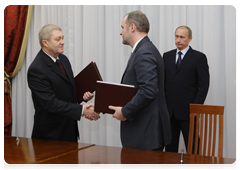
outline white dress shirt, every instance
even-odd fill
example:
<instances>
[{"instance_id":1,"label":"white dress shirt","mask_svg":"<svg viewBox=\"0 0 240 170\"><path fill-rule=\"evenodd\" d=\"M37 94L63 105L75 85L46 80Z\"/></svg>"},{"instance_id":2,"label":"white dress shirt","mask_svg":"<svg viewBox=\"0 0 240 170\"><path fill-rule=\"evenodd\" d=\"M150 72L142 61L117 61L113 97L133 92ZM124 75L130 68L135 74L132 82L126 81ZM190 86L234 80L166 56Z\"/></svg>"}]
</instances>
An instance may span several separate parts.
<instances>
[{"instance_id":1,"label":"white dress shirt","mask_svg":"<svg viewBox=\"0 0 240 170\"><path fill-rule=\"evenodd\" d=\"M144 37L140 39L134 44L133 50L132 48L132 53L133 53L135 49L138 44Z\"/></svg>"},{"instance_id":2,"label":"white dress shirt","mask_svg":"<svg viewBox=\"0 0 240 170\"><path fill-rule=\"evenodd\" d=\"M181 57L181 59L182 61L185 55L189 49L189 46L183 50L180 51L182 52ZM176 56L175 63L177 63L178 57L178 52L181 50L178 49L177 48Z\"/></svg>"},{"instance_id":3,"label":"white dress shirt","mask_svg":"<svg viewBox=\"0 0 240 170\"><path fill-rule=\"evenodd\" d=\"M57 59L55 59L55 58L51 56L42 49L44 53L48 56L49 56L55 63L58 58L60 60L58 56L57 55Z\"/></svg>"}]
</instances>

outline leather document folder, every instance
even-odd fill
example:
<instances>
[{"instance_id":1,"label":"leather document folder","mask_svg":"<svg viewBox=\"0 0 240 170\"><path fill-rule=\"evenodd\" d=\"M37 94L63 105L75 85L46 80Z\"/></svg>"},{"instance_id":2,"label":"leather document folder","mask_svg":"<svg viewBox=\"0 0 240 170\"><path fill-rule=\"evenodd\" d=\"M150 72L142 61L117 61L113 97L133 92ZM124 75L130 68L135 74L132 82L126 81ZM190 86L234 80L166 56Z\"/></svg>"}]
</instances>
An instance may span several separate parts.
<instances>
[{"instance_id":1,"label":"leather document folder","mask_svg":"<svg viewBox=\"0 0 240 170\"><path fill-rule=\"evenodd\" d=\"M96 84L95 100L94 105L94 111L97 112L107 113L114 114L115 111L108 108L109 105L116 106L120 106L122 107L126 105L135 95L137 91L137 88L131 85L127 85L115 83L106 82L102 81L97 81Z\"/></svg>"},{"instance_id":2,"label":"leather document folder","mask_svg":"<svg viewBox=\"0 0 240 170\"><path fill-rule=\"evenodd\" d=\"M77 100L78 104L82 102L83 101L83 97L84 93L88 91L92 93L96 90L96 81L98 80L102 81L102 78L95 62L91 62L75 77L75 81L77 96Z\"/></svg>"}]
</instances>

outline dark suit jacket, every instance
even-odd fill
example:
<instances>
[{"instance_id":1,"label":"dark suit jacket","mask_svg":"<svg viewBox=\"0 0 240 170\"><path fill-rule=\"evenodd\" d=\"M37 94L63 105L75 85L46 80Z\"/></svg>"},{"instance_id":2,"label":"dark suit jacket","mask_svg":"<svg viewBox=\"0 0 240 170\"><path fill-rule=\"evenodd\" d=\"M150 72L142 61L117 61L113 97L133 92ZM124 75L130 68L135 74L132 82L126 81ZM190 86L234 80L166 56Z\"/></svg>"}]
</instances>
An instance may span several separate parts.
<instances>
[{"instance_id":1,"label":"dark suit jacket","mask_svg":"<svg viewBox=\"0 0 240 170\"><path fill-rule=\"evenodd\" d=\"M123 75L121 83L133 85L139 89L136 94L130 102L122 108L122 113L128 120L121 122L121 139L123 147L131 148L148 149L148 150L155 149L161 147L170 143L171 139L171 133L169 115L167 109L165 98L164 89L164 69L162 57L156 47L152 43L146 35L139 43L133 53L129 61L125 71Z\"/></svg>"},{"instance_id":2,"label":"dark suit jacket","mask_svg":"<svg viewBox=\"0 0 240 170\"><path fill-rule=\"evenodd\" d=\"M185 55L178 69L176 71L175 61L176 53L177 49L164 53L163 57L165 69L165 91L168 108L170 114L170 118L174 111L175 118L179 120L189 120L189 113L190 115L189 104L192 103L199 104L203 104L205 100L208 91L209 85L209 69L206 56L202 53L194 50L190 47L188 51Z\"/></svg>"},{"instance_id":3,"label":"dark suit jacket","mask_svg":"<svg viewBox=\"0 0 240 170\"><path fill-rule=\"evenodd\" d=\"M77 104L76 90L75 83L71 66L69 61L65 55L61 54L58 56L69 78L69 80L63 73L58 65L41 50L33 61L28 70L28 83L30 90L31 88L33 102L35 110L34 121L34 125L32 134L32 138L52 139L55 140L68 141L77 142L77 138L79 135L77 123L77 120L80 120L82 111L82 105Z\"/></svg>"}]
</instances>

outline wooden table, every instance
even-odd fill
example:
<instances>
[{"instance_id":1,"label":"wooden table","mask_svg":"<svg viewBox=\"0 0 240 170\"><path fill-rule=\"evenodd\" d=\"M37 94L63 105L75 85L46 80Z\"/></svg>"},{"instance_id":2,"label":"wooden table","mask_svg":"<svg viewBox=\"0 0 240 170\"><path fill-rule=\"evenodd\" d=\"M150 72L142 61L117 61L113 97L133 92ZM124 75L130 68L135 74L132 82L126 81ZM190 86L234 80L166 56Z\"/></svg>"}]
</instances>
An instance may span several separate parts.
<instances>
[{"instance_id":1,"label":"wooden table","mask_svg":"<svg viewBox=\"0 0 240 170\"><path fill-rule=\"evenodd\" d=\"M29 138L23 138L19 137L19 142L16 141L16 137L14 137L4 136L4 157L6 162L10 164L25 164L36 163L40 163L46 160L47 160L68 154L92 146L94 146L94 144L89 144L73 142L66 142L62 141L48 140Z\"/></svg>"},{"instance_id":2,"label":"wooden table","mask_svg":"<svg viewBox=\"0 0 240 170\"><path fill-rule=\"evenodd\" d=\"M5 162L12 164L26 163L45 164L180 164L181 153L176 153L135 149L117 147L103 146L89 144L70 142L57 141L37 139L19 138L21 142L17 145L16 141L16 137L5 137L5 143L4 150ZM226 158L222 158L184 154L183 160L183 164L231 164L235 162L235 159Z\"/></svg>"}]
</instances>

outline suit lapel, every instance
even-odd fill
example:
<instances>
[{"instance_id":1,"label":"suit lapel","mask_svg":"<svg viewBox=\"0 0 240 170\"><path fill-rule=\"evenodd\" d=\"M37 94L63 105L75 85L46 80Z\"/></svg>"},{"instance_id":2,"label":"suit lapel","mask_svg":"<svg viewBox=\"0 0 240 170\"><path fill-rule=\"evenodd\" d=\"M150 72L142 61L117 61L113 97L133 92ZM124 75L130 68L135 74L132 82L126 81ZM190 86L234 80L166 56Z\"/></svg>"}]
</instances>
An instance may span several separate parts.
<instances>
[{"instance_id":1,"label":"suit lapel","mask_svg":"<svg viewBox=\"0 0 240 170\"><path fill-rule=\"evenodd\" d=\"M149 41L151 40L147 37L149 36L145 36L138 44L134 51L134 54L137 50L138 52L138 50L142 45L143 44L148 41Z\"/></svg>"},{"instance_id":2,"label":"suit lapel","mask_svg":"<svg viewBox=\"0 0 240 170\"><path fill-rule=\"evenodd\" d=\"M53 60L48 57L50 56L47 56L41 49L41 55L49 67L51 67L53 72L54 72L67 81L70 82L66 76L64 74L60 68ZM66 66L63 65L64 68L67 73L66 69ZM66 74L69 76L69 73Z\"/></svg>"},{"instance_id":3,"label":"suit lapel","mask_svg":"<svg viewBox=\"0 0 240 170\"><path fill-rule=\"evenodd\" d=\"M73 85L73 80L71 78L72 74L71 76L71 70L69 70L66 64L66 62L62 62L62 64L68 77L68 79L64 74L64 78L66 78L69 82L70 80ZM62 59L63 60L61 56L59 56L60 60Z\"/></svg>"},{"instance_id":4,"label":"suit lapel","mask_svg":"<svg viewBox=\"0 0 240 170\"><path fill-rule=\"evenodd\" d=\"M189 49L185 55L181 63L176 71L176 72L180 71L183 66L184 68L184 65L188 62L192 55L193 50L192 49L190 46ZM176 54L175 55L176 57Z\"/></svg>"},{"instance_id":5,"label":"suit lapel","mask_svg":"<svg viewBox=\"0 0 240 170\"><path fill-rule=\"evenodd\" d=\"M135 50L132 54L130 59L129 59L126 67L122 77L121 82L122 84L123 78L129 66L131 61L133 60L135 54Z\"/></svg>"},{"instance_id":6,"label":"suit lapel","mask_svg":"<svg viewBox=\"0 0 240 170\"><path fill-rule=\"evenodd\" d=\"M127 66L124 72L122 77L121 82L122 83L124 76L130 64L133 60L136 53L141 46L143 44L148 41L149 41L151 40L147 37L149 36L145 36L138 44L134 51L133 52L130 59L129 58Z\"/></svg>"},{"instance_id":7,"label":"suit lapel","mask_svg":"<svg viewBox=\"0 0 240 170\"><path fill-rule=\"evenodd\" d=\"M67 81L69 82L69 80L68 79L59 67L56 63L53 63L52 67L52 71L56 73L61 77ZM65 70L66 71L65 67L63 66Z\"/></svg>"}]
</instances>

